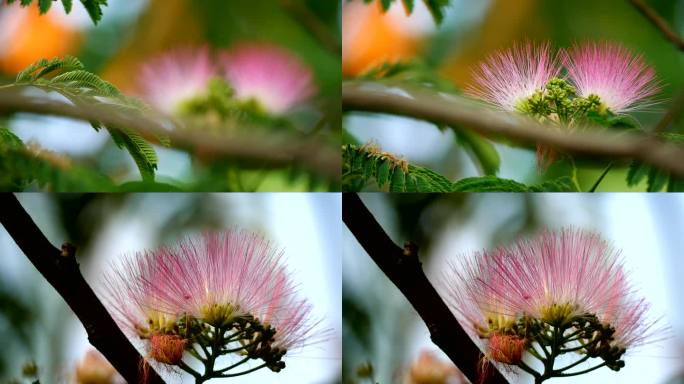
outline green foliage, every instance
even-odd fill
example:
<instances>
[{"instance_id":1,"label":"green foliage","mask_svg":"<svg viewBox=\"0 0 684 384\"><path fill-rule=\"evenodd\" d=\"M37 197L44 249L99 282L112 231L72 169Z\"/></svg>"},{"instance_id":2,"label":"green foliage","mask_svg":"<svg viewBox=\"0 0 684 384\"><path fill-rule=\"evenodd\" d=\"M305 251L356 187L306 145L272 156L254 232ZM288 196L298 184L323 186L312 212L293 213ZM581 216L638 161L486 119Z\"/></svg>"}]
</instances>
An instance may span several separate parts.
<instances>
[{"instance_id":1,"label":"green foliage","mask_svg":"<svg viewBox=\"0 0 684 384\"><path fill-rule=\"evenodd\" d=\"M96 75L85 70L83 64L75 57L67 56L63 59L55 58L50 60L42 59L31 65L17 75L15 85L30 85L58 92L77 105L86 108L90 105L105 105L111 108L119 109L125 112L138 113L146 108L138 101L124 96L115 86ZM153 182L158 160L154 149L151 144L138 135L122 127L107 127L108 131L119 148L126 149L135 161L143 180ZM92 125L97 130L101 128L103 124L93 120Z\"/></svg>"},{"instance_id":2,"label":"green foliage","mask_svg":"<svg viewBox=\"0 0 684 384\"><path fill-rule=\"evenodd\" d=\"M453 183L445 177L429 169L411 164L389 153L380 151L377 146L369 145L359 147L352 144L342 146L343 158L343 191L359 191L374 179L378 188L392 192L556 192L577 191L570 177L563 177L535 185L526 185L512 180L499 178L494 176L474 177L466 178Z\"/></svg>"},{"instance_id":3,"label":"green foliage","mask_svg":"<svg viewBox=\"0 0 684 384\"><path fill-rule=\"evenodd\" d=\"M80 0L94 23L96 24L102 19L102 7L107 6L107 0ZM41 14L44 14L49 11L54 0L37 0L38 6ZM60 0L66 13L70 13L72 9L73 3L72 5L73 0ZM34 0L20 0L20 5L24 7L31 5ZM16 0L4 0L8 4L16 3Z\"/></svg>"},{"instance_id":4,"label":"green foliage","mask_svg":"<svg viewBox=\"0 0 684 384\"><path fill-rule=\"evenodd\" d=\"M387 83L399 83L417 85L421 85L439 91L451 93L459 93L458 89L454 86L453 82L440 76L436 69L419 60L415 59L408 61L385 62L372 68L360 76L359 79L372 80Z\"/></svg>"},{"instance_id":5,"label":"green foliage","mask_svg":"<svg viewBox=\"0 0 684 384\"><path fill-rule=\"evenodd\" d=\"M139 170L143 180L147 182L154 181L155 171L158 161L154 148L141 137L135 133L111 128L108 130L116 145L120 148L128 150L136 164Z\"/></svg>"},{"instance_id":6,"label":"green foliage","mask_svg":"<svg viewBox=\"0 0 684 384\"><path fill-rule=\"evenodd\" d=\"M449 4L449 0L422 0L428 9L437 23L441 23L444 17L444 8ZM415 4L415 0L400 0L405 9L408 15L413 12ZM378 0L383 10L387 11L390 7L397 0ZM374 2L376 0L364 0L365 3L369 4Z\"/></svg>"},{"instance_id":7,"label":"green foliage","mask_svg":"<svg viewBox=\"0 0 684 384\"><path fill-rule=\"evenodd\" d=\"M73 164L66 158L38 148L25 146L18 137L6 128L0 127L0 190L7 191L21 191L41 187L54 191L86 190L95 192L116 191L114 184L105 176L88 168Z\"/></svg>"},{"instance_id":8,"label":"green foliage","mask_svg":"<svg viewBox=\"0 0 684 384\"><path fill-rule=\"evenodd\" d=\"M498 173L500 165L500 157L495 147L491 142L479 135L468 130L454 129L458 143L465 148L474 160L480 164L480 167L485 175L495 175Z\"/></svg>"},{"instance_id":9,"label":"green foliage","mask_svg":"<svg viewBox=\"0 0 684 384\"><path fill-rule=\"evenodd\" d=\"M453 184L452 192L576 192L577 190L572 181L569 177L562 177L558 179L549 181L535 185L528 185L508 179L504 179L492 176L485 176L483 177L472 177L462 179Z\"/></svg>"},{"instance_id":10,"label":"green foliage","mask_svg":"<svg viewBox=\"0 0 684 384\"><path fill-rule=\"evenodd\" d=\"M674 176L667 172L635 160L630 165L626 179L628 186L632 187L637 185L645 179L647 180L647 192L658 192L665 188L669 192L684 192L684 179ZM684 145L684 134L676 133L660 133L658 136L664 140L676 144Z\"/></svg>"},{"instance_id":11,"label":"green foliage","mask_svg":"<svg viewBox=\"0 0 684 384\"><path fill-rule=\"evenodd\" d=\"M359 191L373 178L378 187L393 192L450 192L452 183L446 178L426 168L412 165L389 154L375 149L371 146L360 147L350 144L342 146L343 158L343 191Z\"/></svg>"}]
</instances>

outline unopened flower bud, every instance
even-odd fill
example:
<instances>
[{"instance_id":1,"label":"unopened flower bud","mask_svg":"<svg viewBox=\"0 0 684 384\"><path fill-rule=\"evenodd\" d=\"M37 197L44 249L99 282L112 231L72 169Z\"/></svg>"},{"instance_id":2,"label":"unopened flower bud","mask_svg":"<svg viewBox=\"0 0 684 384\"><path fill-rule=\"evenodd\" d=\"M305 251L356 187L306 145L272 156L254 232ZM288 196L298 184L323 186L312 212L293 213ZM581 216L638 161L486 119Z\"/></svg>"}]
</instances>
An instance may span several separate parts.
<instances>
[{"instance_id":1,"label":"unopened flower bud","mask_svg":"<svg viewBox=\"0 0 684 384\"><path fill-rule=\"evenodd\" d=\"M112 384L120 381L117 381L117 373L113 366L98 352L94 350L89 350L82 360L76 366L75 371L74 382L78 384Z\"/></svg>"}]
</instances>

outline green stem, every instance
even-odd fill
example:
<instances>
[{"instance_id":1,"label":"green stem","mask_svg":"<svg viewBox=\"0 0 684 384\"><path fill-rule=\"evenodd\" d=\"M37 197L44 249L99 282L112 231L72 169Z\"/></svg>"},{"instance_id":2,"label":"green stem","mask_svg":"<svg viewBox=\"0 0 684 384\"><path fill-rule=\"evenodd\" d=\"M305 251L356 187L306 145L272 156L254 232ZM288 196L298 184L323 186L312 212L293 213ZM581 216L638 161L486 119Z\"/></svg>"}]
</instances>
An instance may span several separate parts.
<instances>
[{"instance_id":1,"label":"green stem","mask_svg":"<svg viewBox=\"0 0 684 384\"><path fill-rule=\"evenodd\" d=\"M253 342L236 348L230 349L220 350L220 354L224 355L226 354L233 353L248 349L249 348L262 342L260 341L262 340L258 340Z\"/></svg>"},{"instance_id":2,"label":"green stem","mask_svg":"<svg viewBox=\"0 0 684 384\"><path fill-rule=\"evenodd\" d=\"M597 344L600 340L601 339L595 338L589 342L585 344L580 342L581 345L576 347L564 349L560 349L560 353L564 353L575 352L579 351L593 345Z\"/></svg>"},{"instance_id":3,"label":"green stem","mask_svg":"<svg viewBox=\"0 0 684 384\"><path fill-rule=\"evenodd\" d=\"M182 360L178 363L178 367L185 371L191 375L197 380L201 378L202 375L198 372L196 371L188 365L183 361Z\"/></svg>"},{"instance_id":4,"label":"green stem","mask_svg":"<svg viewBox=\"0 0 684 384\"><path fill-rule=\"evenodd\" d=\"M518 364L518 367L524 371L530 374L536 379L540 377L542 376L536 371L528 365L522 361L521 360Z\"/></svg>"},{"instance_id":5,"label":"green stem","mask_svg":"<svg viewBox=\"0 0 684 384\"><path fill-rule=\"evenodd\" d=\"M222 374L217 376L217 377L224 378L235 377L251 373L262 368L266 367L268 365L265 363L263 364L248 370L242 372L231 374Z\"/></svg>"},{"instance_id":6,"label":"green stem","mask_svg":"<svg viewBox=\"0 0 684 384\"><path fill-rule=\"evenodd\" d=\"M213 373L222 374L241 365L245 363L251 359L248 357L246 357L236 363L229 366L225 368L216 371Z\"/></svg>"},{"instance_id":7,"label":"green stem","mask_svg":"<svg viewBox=\"0 0 684 384\"><path fill-rule=\"evenodd\" d=\"M586 361L591 357L587 355L584 356L584 357L569 365L560 369L554 371L556 374L561 373L577 366Z\"/></svg>"},{"instance_id":8,"label":"green stem","mask_svg":"<svg viewBox=\"0 0 684 384\"><path fill-rule=\"evenodd\" d=\"M599 185L605 177L610 170L611 170L613 166L613 162L610 162L606 168L604 170L600 176L596 181L589 191L590 192L595 192Z\"/></svg>"},{"instance_id":9,"label":"green stem","mask_svg":"<svg viewBox=\"0 0 684 384\"><path fill-rule=\"evenodd\" d=\"M604 362L600 364L595 366L581 371L569 373L564 373L558 374L555 376L562 377L568 377L575 376L591 372L604 366L608 363Z\"/></svg>"}]
</instances>

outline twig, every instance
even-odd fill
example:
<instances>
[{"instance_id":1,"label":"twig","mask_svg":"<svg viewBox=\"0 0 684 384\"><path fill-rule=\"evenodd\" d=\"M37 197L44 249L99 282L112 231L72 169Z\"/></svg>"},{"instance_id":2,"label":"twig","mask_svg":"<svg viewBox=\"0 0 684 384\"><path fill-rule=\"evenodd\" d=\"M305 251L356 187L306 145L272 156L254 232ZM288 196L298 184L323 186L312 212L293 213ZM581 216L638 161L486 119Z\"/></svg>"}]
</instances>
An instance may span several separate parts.
<instances>
[{"instance_id":1,"label":"twig","mask_svg":"<svg viewBox=\"0 0 684 384\"><path fill-rule=\"evenodd\" d=\"M68 244L63 245L61 250L52 245L33 221L14 195L9 193L1 193L0 198L0 222L22 251L36 268L61 296L80 320L86 330L90 343L97 348L129 383L146 383L155 384L164 383L163 379L149 366L145 375L142 369L143 358L123 334L81 274L75 256L75 246Z\"/></svg>"},{"instance_id":2,"label":"twig","mask_svg":"<svg viewBox=\"0 0 684 384\"><path fill-rule=\"evenodd\" d=\"M166 117L150 113L146 114L126 113L104 104L89 104L85 106L69 104L46 97L30 96L18 89L0 89L0 114L10 112L21 112L68 117L88 121L98 121L107 126L130 130L153 142L157 141L159 136L169 138L173 147L195 153L205 159L230 159L261 167L281 167L291 165L298 165L336 182L341 181L341 160L338 149L319 140L286 138L278 135L242 135L228 134L220 136L201 133L201 127L180 127Z\"/></svg>"},{"instance_id":3,"label":"twig","mask_svg":"<svg viewBox=\"0 0 684 384\"><path fill-rule=\"evenodd\" d=\"M339 38L333 33L328 25L320 20L317 15L312 12L301 0L279 0L282 7L289 11L296 20L309 30L311 34L315 37L329 50L339 55L341 48L341 43Z\"/></svg>"},{"instance_id":4,"label":"twig","mask_svg":"<svg viewBox=\"0 0 684 384\"><path fill-rule=\"evenodd\" d=\"M678 176L684 176L684 147L660 140L650 135L625 132L613 132L602 129L570 132L558 130L557 127L539 123L530 119L484 108L465 98L453 96L446 97L423 90L415 90L394 87L391 92L375 83L346 82L342 88L343 109L350 110L393 114L421 119L450 126L467 128L489 137L498 136L527 145L540 144L581 157L615 159L635 159L670 172Z\"/></svg>"},{"instance_id":5,"label":"twig","mask_svg":"<svg viewBox=\"0 0 684 384\"><path fill-rule=\"evenodd\" d=\"M415 245L407 244L403 250L393 242L378 223L356 193L343 193L343 221L363 248L383 272L399 289L427 325L432 341L445 352L467 378L472 382L477 382L478 376L477 367L481 353L460 325L423 272ZM491 383L507 383L506 379L494 369L491 376Z\"/></svg>"},{"instance_id":6,"label":"twig","mask_svg":"<svg viewBox=\"0 0 684 384\"><path fill-rule=\"evenodd\" d=\"M670 124L680 118L682 113L684 110L684 90L682 90L674 100L671 105L671 106L656 125L653 130L653 132L662 132L666 131Z\"/></svg>"},{"instance_id":7,"label":"twig","mask_svg":"<svg viewBox=\"0 0 684 384\"><path fill-rule=\"evenodd\" d=\"M657 28L661 31L665 38L672 42L679 50L684 51L684 40L677 33L672 30L665 19L663 18L653 9L642 0L630 0L631 4L644 16Z\"/></svg>"}]
</instances>

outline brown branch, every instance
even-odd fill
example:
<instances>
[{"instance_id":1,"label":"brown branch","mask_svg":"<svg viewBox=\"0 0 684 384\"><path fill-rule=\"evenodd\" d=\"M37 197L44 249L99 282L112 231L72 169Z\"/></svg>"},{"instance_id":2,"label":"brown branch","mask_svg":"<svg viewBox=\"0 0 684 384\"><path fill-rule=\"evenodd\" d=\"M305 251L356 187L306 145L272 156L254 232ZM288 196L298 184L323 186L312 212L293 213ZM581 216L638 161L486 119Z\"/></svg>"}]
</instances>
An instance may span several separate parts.
<instances>
[{"instance_id":1,"label":"brown branch","mask_svg":"<svg viewBox=\"0 0 684 384\"><path fill-rule=\"evenodd\" d=\"M390 92L380 84L349 82L343 84L342 93L343 110L350 110L392 114L420 119L454 127L463 127L489 137L502 137L508 140L526 145L543 144L562 152L572 154L579 157L615 159L635 159L654 166L678 176L684 176L684 147L663 141L647 134L609 131L601 128L570 132L559 130L557 126L542 124L525 117L487 109L465 98L456 96L443 96L429 91L391 88L395 91Z\"/></svg>"},{"instance_id":2,"label":"brown branch","mask_svg":"<svg viewBox=\"0 0 684 384\"><path fill-rule=\"evenodd\" d=\"M658 29L659 29L666 39L672 42L679 50L684 51L684 40L676 32L672 30L665 19L660 16L657 12L642 0L630 0L631 4Z\"/></svg>"},{"instance_id":3,"label":"brown branch","mask_svg":"<svg viewBox=\"0 0 684 384\"><path fill-rule=\"evenodd\" d=\"M142 357L118 327L105 308L81 274L75 256L75 246L68 244L63 245L61 250L53 246L37 226L13 194L3 192L0 196L0 222L22 251L36 268L61 296L80 320L86 330L90 343L97 348L129 383L165 383L150 366L146 376L141 368Z\"/></svg>"},{"instance_id":4,"label":"brown branch","mask_svg":"<svg viewBox=\"0 0 684 384\"><path fill-rule=\"evenodd\" d=\"M402 293L420 316L427 326L433 342L446 353L453 362L471 382L478 382L478 363L482 353L465 332L423 272L416 247L408 244L402 249L392 241L363 203L356 193L343 193L343 221L367 253L382 271ZM494 368L491 377L491 383L507 383L506 379Z\"/></svg>"},{"instance_id":5,"label":"brown branch","mask_svg":"<svg viewBox=\"0 0 684 384\"><path fill-rule=\"evenodd\" d=\"M333 33L328 25L320 20L317 15L312 12L301 0L280 0L281 6L291 13L294 19L302 25L325 47L339 56L341 49L341 40Z\"/></svg>"},{"instance_id":6,"label":"brown branch","mask_svg":"<svg viewBox=\"0 0 684 384\"><path fill-rule=\"evenodd\" d=\"M150 113L145 114L125 112L103 103L78 105L69 104L46 97L30 96L18 89L0 89L0 114L4 113L21 112L68 117L88 121L100 121L103 125L115 128L124 128L137 133L154 143L160 136L169 138L173 147L194 153L206 160L217 160L222 159L239 161L245 164L261 167L282 167L292 165L298 165L337 183L341 180L341 161L339 149L321 141L307 138L295 139L278 135L267 135L261 134L247 135L241 134L211 135L202 133L201 127L184 127L177 122L171 121L168 117Z\"/></svg>"}]
</instances>

